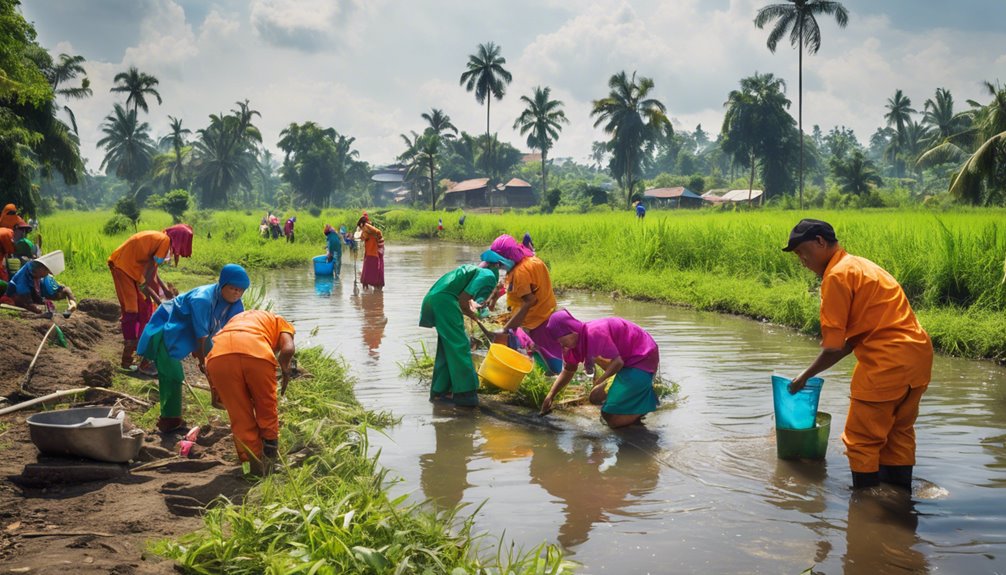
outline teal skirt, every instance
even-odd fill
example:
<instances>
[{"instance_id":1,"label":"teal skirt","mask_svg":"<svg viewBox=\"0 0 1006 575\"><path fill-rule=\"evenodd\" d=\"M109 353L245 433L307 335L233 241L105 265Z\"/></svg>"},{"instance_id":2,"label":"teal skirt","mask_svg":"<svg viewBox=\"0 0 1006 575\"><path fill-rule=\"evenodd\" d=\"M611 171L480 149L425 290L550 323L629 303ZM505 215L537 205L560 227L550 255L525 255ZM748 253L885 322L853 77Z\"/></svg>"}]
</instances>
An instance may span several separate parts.
<instances>
[{"instance_id":1,"label":"teal skirt","mask_svg":"<svg viewBox=\"0 0 1006 575\"><path fill-rule=\"evenodd\" d=\"M659 403L653 387L654 374L635 368L623 368L615 376L610 386L606 400L600 409L606 413L624 415L641 415L649 413L655 410Z\"/></svg>"}]
</instances>

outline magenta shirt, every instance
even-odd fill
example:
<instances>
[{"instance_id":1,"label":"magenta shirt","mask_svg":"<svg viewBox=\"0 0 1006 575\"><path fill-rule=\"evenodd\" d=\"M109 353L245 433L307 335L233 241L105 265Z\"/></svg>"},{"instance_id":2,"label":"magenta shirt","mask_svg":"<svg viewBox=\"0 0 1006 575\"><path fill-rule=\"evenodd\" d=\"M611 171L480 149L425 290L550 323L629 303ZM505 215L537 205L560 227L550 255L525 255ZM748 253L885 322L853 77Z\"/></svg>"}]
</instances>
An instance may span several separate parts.
<instances>
[{"instance_id":1,"label":"magenta shirt","mask_svg":"<svg viewBox=\"0 0 1006 575\"><path fill-rule=\"evenodd\" d=\"M640 326L618 317L610 317L583 323L587 342L580 342L576 349L565 351L563 359L566 364L574 366L580 363L593 363L598 357L610 360L620 356L626 367L636 368L649 373L656 373L659 361L658 347L652 337Z\"/></svg>"}]
</instances>

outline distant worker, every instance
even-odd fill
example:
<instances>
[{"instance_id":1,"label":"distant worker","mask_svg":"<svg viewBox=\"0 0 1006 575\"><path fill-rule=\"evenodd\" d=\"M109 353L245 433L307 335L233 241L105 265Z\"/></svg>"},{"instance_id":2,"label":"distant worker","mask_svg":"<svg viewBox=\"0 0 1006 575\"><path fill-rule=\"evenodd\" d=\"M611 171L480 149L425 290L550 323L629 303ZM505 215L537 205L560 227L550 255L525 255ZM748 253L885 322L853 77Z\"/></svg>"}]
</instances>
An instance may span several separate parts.
<instances>
[{"instance_id":1,"label":"distant worker","mask_svg":"<svg viewBox=\"0 0 1006 575\"><path fill-rule=\"evenodd\" d=\"M637 218L641 220L645 218L646 212L646 207L642 201L636 203L635 209Z\"/></svg>"},{"instance_id":2,"label":"distant worker","mask_svg":"<svg viewBox=\"0 0 1006 575\"><path fill-rule=\"evenodd\" d=\"M357 223L357 229L359 230L361 239L364 243L364 257L360 280L361 285L365 288L369 286L375 289L383 289L385 284L384 267L384 241L382 232L371 223L368 215L364 213Z\"/></svg>"},{"instance_id":3,"label":"distant worker","mask_svg":"<svg viewBox=\"0 0 1006 575\"><path fill-rule=\"evenodd\" d=\"M583 363L588 373L593 373L595 364L604 371L596 377L588 399L592 404L601 405L601 416L612 429L638 423L643 416L655 410L659 403L653 385L659 362L658 347L651 335L638 325L618 317L610 317L581 323L566 310L559 310L550 317L547 327L552 337L559 341L564 351L562 372L557 376L541 407L541 414L548 413L557 394L565 387L575 374L579 364Z\"/></svg>"},{"instance_id":4,"label":"distant worker","mask_svg":"<svg viewBox=\"0 0 1006 575\"><path fill-rule=\"evenodd\" d=\"M260 476L268 474L278 456L279 419L278 414L278 395L285 395L291 374L291 361L295 352L294 327L281 316L264 310L249 310L235 316L213 337L213 348L206 359L207 375L227 411L238 456L243 465L248 464L250 473ZM276 367L281 369L282 378L277 395Z\"/></svg>"},{"instance_id":5,"label":"distant worker","mask_svg":"<svg viewBox=\"0 0 1006 575\"><path fill-rule=\"evenodd\" d=\"M286 220L284 227L284 234L288 243L294 243L294 231L296 220L296 215Z\"/></svg>"},{"instance_id":6,"label":"distant worker","mask_svg":"<svg viewBox=\"0 0 1006 575\"><path fill-rule=\"evenodd\" d=\"M5 205L0 216L0 227L11 229L14 229L16 223L23 220L19 215L15 204L11 203Z\"/></svg>"},{"instance_id":7,"label":"distant worker","mask_svg":"<svg viewBox=\"0 0 1006 575\"><path fill-rule=\"evenodd\" d=\"M11 278L6 287L6 296L12 300L15 306L23 308L35 313L51 313L53 308L50 300L68 299L67 311L72 312L77 306L75 298L69 287L57 283L53 276L61 273L64 269L64 257L62 252L58 250L44 255L39 258L28 262Z\"/></svg>"},{"instance_id":8,"label":"distant worker","mask_svg":"<svg viewBox=\"0 0 1006 575\"><path fill-rule=\"evenodd\" d=\"M920 325L902 288L891 274L867 259L849 254L840 246L832 225L819 220L803 219L792 230L785 251L796 253L802 265L822 278L821 289L820 320L822 336L821 351L811 365L792 381L789 392L795 393L804 387L808 379L831 367L852 352L858 360L851 379L850 406L842 439L850 465L854 488L867 488L885 482L911 491L916 448L914 424L918 415L920 399L927 389L931 377L933 349L930 337Z\"/></svg>"},{"instance_id":9,"label":"distant worker","mask_svg":"<svg viewBox=\"0 0 1006 575\"><path fill-rule=\"evenodd\" d=\"M334 268L335 278L338 279L341 269L342 245L344 241L343 236L330 225L326 224L324 230L324 235L326 239L326 243L327 261L334 264Z\"/></svg>"}]
</instances>

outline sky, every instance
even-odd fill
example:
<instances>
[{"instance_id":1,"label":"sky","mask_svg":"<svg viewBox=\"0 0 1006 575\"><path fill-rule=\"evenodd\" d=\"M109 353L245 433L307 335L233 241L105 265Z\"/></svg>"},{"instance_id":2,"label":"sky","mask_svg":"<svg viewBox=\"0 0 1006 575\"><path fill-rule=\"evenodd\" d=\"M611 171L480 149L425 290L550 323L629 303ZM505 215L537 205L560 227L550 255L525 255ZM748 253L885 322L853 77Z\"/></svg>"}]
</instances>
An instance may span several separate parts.
<instances>
[{"instance_id":1,"label":"sky","mask_svg":"<svg viewBox=\"0 0 1006 575\"><path fill-rule=\"evenodd\" d=\"M586 162L592 142L606 137L590 116L591 102L608 95L607 79L623 70L654 79L653 96L664 103L676 130L693 131L698 123L710 135L720 132L724 102L742 78L760 71L785 79L794 117L797 113L798 57L786 40L772 53L766 48L767 31L753 26L754 15L768 0L23 0L22 13L36 27L39 42L53 53L82 54L94 96L70 103L78 122L82 152L96 171L104 152L96 148L103 120L125 96L109 92L115 75L131 66L158 78L162 104L152 100L149 114L142 114L156 136L167 134L169 114L194 131L207 125L209 114L229 113L237 101L249 100L266 143L274 152L280 131L291 123L313 122L353 137L361 158L373 164L389 164L404 150L400 134L424 129L421 113L440 107L460 130L484 134L487 111L458 82L467 61L481 43L497 42L514 78L502 100L491 102L490 128L522 151L529 148L512 126L522 107L519 99L538 86L549 86L570 119L551 155ZM950 89L960 110L971 99L988 102L981 81L1006 81L1006 2L999 0L841 0L851 16L845 30L827 17L820 19L822 40L819 53L804 56L804 129L850 126L863 143L883 122L886 101L900 88L919 111L939 87Z\"/></svg>"}]
</instances>

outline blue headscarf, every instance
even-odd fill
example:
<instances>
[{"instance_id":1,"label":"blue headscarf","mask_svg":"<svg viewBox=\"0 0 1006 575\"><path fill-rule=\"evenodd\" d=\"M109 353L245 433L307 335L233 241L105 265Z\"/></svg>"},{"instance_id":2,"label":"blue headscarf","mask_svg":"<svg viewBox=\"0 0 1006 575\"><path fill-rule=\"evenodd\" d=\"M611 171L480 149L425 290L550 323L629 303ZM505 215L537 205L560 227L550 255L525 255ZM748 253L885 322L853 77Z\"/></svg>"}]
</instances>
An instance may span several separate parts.
<instances>
[{"instance_id":1,"label":"blue headscarf","mask_svg":"<svg viewBox=\"0 0 1006 575\"><path fill-rule=\"evenodd\" d=\"M150 339L160 331L170 356L179 361L196 350L200 338L207 338L204 351L208 353L212 346L212 337L234 316L244 311L243 303L239 300L233 304L226 301L221 294L221 288L226 284L242 289L248 289L251 280L244 268L235 264L228 264L222 268L218 283L200 286L162 303L154 313L144 330L138 343L137 350L141 355L146 355Z\"/></svg>"}]
</instances>

